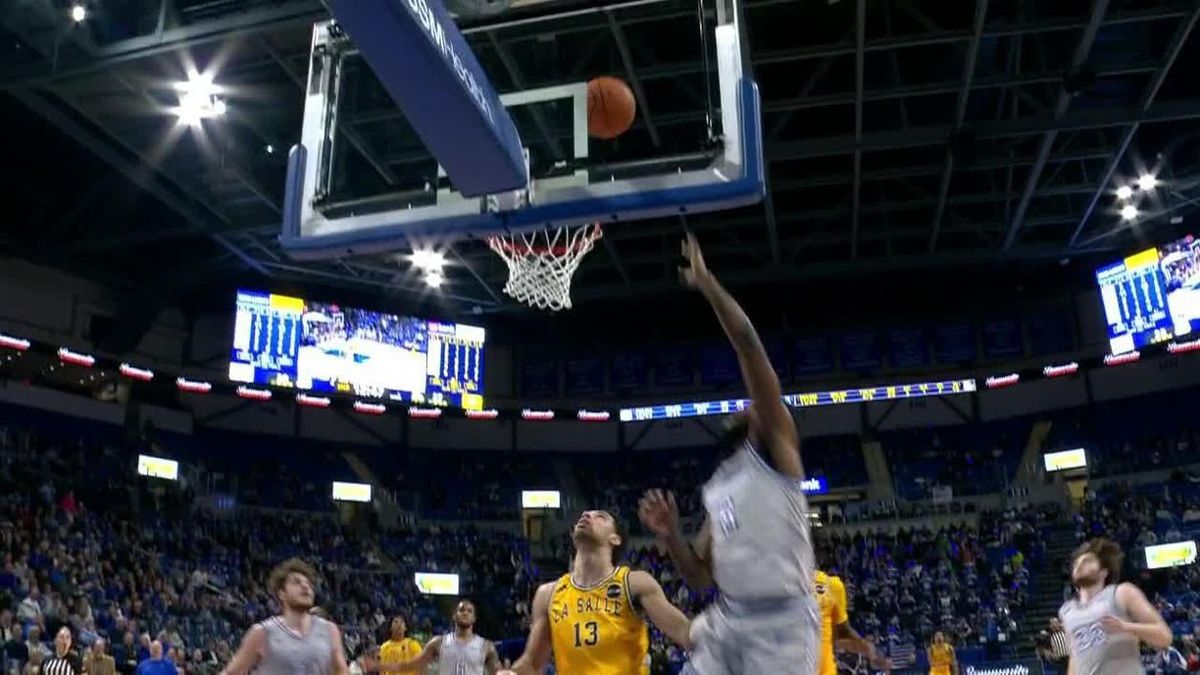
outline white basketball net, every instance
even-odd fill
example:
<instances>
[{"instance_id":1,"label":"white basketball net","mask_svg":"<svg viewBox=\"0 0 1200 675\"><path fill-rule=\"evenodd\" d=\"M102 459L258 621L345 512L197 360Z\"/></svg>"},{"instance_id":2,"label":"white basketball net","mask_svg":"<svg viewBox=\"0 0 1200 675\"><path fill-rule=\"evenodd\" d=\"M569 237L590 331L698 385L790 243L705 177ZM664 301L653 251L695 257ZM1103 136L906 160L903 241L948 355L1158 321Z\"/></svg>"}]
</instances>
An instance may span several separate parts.
<instances>
[{"instance_id":1,"label":"white basketball net","mask_svg":"<svg viewBox=\"0 0 1200 675\"><path fill-rule=\"evenodd\" d=\"M598 223L579 226L566 226L526 233L492 235L488 239L489 246L505 260L509 273L504 292L515 299L537 308L558 311L572 306L570 295L572 278L582 259L594 246L596 240L602 236L602 227Z\"/></svg>"}]
</instances>

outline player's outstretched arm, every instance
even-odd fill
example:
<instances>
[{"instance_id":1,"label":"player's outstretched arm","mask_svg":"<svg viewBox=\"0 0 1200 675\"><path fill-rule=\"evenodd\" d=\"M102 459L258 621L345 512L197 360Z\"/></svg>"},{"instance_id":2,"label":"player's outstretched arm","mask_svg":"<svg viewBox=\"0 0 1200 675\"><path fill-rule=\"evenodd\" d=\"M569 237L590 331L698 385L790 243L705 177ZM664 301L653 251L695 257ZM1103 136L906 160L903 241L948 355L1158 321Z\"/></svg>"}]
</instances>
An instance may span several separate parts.
<instances>
[{"instance_id":1,"label":"player's outstretched arm","mask_svg":"<svg viewBox=\"0 0 1200 675\"><path fill-rule=\"evenodd\" d=\"M552 653L549 619L549 606L554 584L547 583L540 586L535 593L531 611L532 618L530 631L523 654L512 666L510 670L501 671L496 675L541 675L549 662Z\"/></svg>"},{"instance_id":2,"label":"player's outstretched arm","mask_svg":"<svg viewBox=\"0 0 1200 675\"><path fill-rule=\"evenodd\" d=\"M777 470L788 476L803 477L803 471L799 453L799 442L794 420L783 402L780 383L756 330L740 305L721 285L707 268L699 245L694 235L688 234L682 245L683 255L689 264L679 270L685 284L700 291L709 302L737 354L744 382L762 426L760 432L772 435L767 439L772 459Z\"/></svg>"},{"instance_id":3,"label":"player's outstretched arm","mask_svg":"<svg viewBox=\"0 0 1200 675\"><path fill-rule=\"evenodd\" d=\"M1173 634L1161 616L1138 587L1130 583L1121 583L1116 589L1116 599L1118 606L1123 607L1132 620L1124 621L1112 616L1102 617L1101 626L1107 633L1130 633L1142 642L1157 650L1167 649L1173 643Z\"/></svg>"},{"instance_id":4,"label":"player's outstretched arm","mask_svg":"<svg viewBox=\"0 0 1200 675\"><path fill-rule=\"evenodd\" d=\"M668 601L659 583L647 572L638 570L629 572L628 582L630 594L656 628L684 650L691 650L690 635L690 620L677 608Z\"/></svg>"},{"instance_id":5,"label":"player's outstretched arm","mask_svg":"<svg viewBox=\"0 0 1200 675\"><path fill-rule=\"evenodd\" d=\"M261 626L255 625L247 631L238 650L223 671L221 675L248 675L261 659L265 649L266 642L265 631Z\"/></svg>"},{"instance_id":6,"label":"player's outstretched arm","mask_svg":"<svg viewBox=\"0 0 1200 675\"><path fill-rule=\"evenodd\" d=\"M873 669L885 672L891 672L892 664L890 660L879 653L876 647L871 641L864 638L847 622L841 622L834 627L834 643L846 647L846 651L858 654L867 659Z\"/></svg>"},{"instance_id":7,"label":"player's outstretched arm","mask_svg":"<svg viewBox=\"0 0 1200 675\"><path fill-rule=\"evenodd\" d=\"M714 583L710 563L711 537L708 523L706 520L694 544L689 544L680 532L678 507L672 492L655 489L647 491L639 501L639 518L648 530L656 536L657 540L667 551L680 575L693 591L702 591L712 587Z\"/></svg>"}]
</instances>

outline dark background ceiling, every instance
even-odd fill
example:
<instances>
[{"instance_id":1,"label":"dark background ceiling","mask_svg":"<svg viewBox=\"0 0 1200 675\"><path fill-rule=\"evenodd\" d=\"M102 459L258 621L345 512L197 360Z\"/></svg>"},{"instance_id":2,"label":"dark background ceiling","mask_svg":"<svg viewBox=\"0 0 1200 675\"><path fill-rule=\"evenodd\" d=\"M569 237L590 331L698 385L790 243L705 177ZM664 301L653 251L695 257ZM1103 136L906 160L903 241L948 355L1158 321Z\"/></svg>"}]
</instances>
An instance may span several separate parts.
<instances>
[{"instance_id":1,"label":"dark background ceiling","mask_svg":"<svg viewBox=\"0 0 1200 675\"><path fill-rule=\"evenodd\" d=\"M700 233L713 267L774 327L988 311L1084 287L1097 263L1198 228L1190 216L1200 195L1200 93L1194 85L1200 42L1193 34L1200 2L1160 0L745 0L753 64L762 94L770 183L765 205L725 213L612 227L603 245L586 257L575 283L576 310L548 319L503 298L504 265L478 240L458 243L442 290L428 291L406 265L384 257L299 263L277 247L287 148L298 140L312 22L328 16L316 0L90 0L88 20L76 26L62 0L8 0L0 5L0 115L7 130L6 226L0 232L0 251L96 279L126 294L137 311L171 303L195 309L229 308L229 290L240 284L411 312L477 318L519 336L617 342L689 331L698 306L681 301L675 277L676 241L685 226ZM513 82L542 66L548 44L564 70L590 75L615 71L645 90L685 99L696 64L659 36L695 17L695 1L665 0L576 21L570 34L554 34L527 16L593 4L527 0L502 17L471 23L469 39L485 66L505 68ZM230 91L230 113L199 135L180 131L166 109L189 66L219 65L217 80ZM365 120L343 131L370 172L384 178L392 170L386 129ZM1112 189L1147 169L1156 171L1164 185L1136 199L1142 214L1132 222L1121 221ZM648 108L624 142L669 139L687 114Z\"/></svg>"}]
</instances>

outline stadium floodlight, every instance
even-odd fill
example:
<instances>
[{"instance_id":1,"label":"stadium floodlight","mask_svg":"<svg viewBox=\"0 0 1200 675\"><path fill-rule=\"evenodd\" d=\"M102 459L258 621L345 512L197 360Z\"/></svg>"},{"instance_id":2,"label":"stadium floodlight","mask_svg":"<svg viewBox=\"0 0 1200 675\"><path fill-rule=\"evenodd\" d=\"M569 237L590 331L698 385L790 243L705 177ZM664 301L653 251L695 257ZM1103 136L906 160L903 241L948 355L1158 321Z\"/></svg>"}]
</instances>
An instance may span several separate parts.
<instances>
[{"instance_id":1,"label":"stadium floodlight","mask_svg":"<svg viewBox=\"0 0 1200 675\"><path fill-rule=\"evenodd\" d=\"M188 82L177 82L174 87L179 93L179 105L171 111L178 116L181 124L192 126L198 125L202 119L210 119L223 116L227 111L227 105L218 95L221 89L213 83L211 75L197 73L189 76Z\"/></svg>"},{"instance_id":2,"label":"stadium floodlight","mask_svg":"<svg viewBox=\"0 0 1200 675\"><path fill-rule=\"evenodd\" d=\"M1121 200L1127 200L1132 197L1133 191L1131 187L1127 185L1122 185L1116 189L1116 194L1117 198Z\"/></svg>"},{"instance_id":3,"label":"stadium floodlight","mask_svg":"<svg viewBox=\"0 0 1200 675\"><path fill-rule=\"evenodd\" d=\"M1130 221L1136 219L1139 214L1139 211L1137 207L1131 204L1127 204L1121 208L1120 212L1122 219Z\"/></svg>"},{"instance_id":4,"label":"stadium floodlight","mask_svg":"<svg viewBox=\"0 0 1200 675\"><path fill-rule=\"evenodd\" d=\"M425 282L430 288L439 288L445 280L443 274L437 270L430 270L426 273Z\"/></svg>"},{"instance_id":5,"label":"stadium floodlight","mask_svg":"<svg viewBox=\"0 0 1200 675\"><path fill-rule=\"evenodd\" d=\"M411 264L417 269L432 272L440 272L445 266L447 261L443 253L432 249L415 249L410 257Z\"/></svg>"},{"instance_id":6,"label":"stadium floodlight","mask_svg":"<svg viewBox=\"0 0 1200 675\"><path fill-rule=\"evenodd\" d=\"M1158 183L1156 176L1149 174L1143 174L1138 179L1137 184L1140 189L1144 191L1149 191L1153 190L1157 187Z\"/></svg>"},{"instance_id":7,"label":"stadium floodlight","mask_svg":"<svg viewBox=\"0 0 1200 675\"><path fill-rule=\"evenodd\" d=\"M71 19L76 23L81 23L86 20L88 12L85 6L81 4L76 4L71 8L70 13Z\"/></svg>"}]
</instances>

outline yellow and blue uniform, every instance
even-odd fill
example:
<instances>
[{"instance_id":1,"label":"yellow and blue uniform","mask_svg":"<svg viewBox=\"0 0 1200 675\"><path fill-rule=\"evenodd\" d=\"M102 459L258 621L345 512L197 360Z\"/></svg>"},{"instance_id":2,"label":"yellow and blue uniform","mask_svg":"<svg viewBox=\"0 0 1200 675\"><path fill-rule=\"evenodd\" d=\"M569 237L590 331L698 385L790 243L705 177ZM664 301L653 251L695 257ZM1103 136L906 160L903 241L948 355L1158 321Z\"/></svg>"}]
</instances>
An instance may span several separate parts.
<instances>
[{"instance_id":1,"label":"yellow and blue uniform","mask_svg":"<svg viewBox=\"0 0 1200 675\"><path fill-rule=\"evenodd\" d=\"M620 566L605 580L586 588L576 585L567 573L555 583L549 606L551 640L557 672L569 674L606 675L648 675L649 634L646 623L634 603L628 585L629 567Z\"/></svg>"},{"instance_id":2,"label":"yellow and blue uniform","mask_svg":"<svg viewBox=\"0 0 1200 675\"><path fill-rule=\"evenodd\" d=\"M412 638L405 638L399 641L389 639L380 647L380 662L385 665L397 664L402 662L415 660L420 654L423 648L419 642ZM398 671L402 673L418 673L418 669Z\"/></svg>"},{"instance_id":3,"label":"yellow and blue uniform","mask_svg":"<svg viewBox=\"0 0 1200 675\"><path fill-rule=\"evenodd\" d=\"M929 650L930 662L930 675L951 675L951 668L954 658L954 649L947 642L940 645L936 644L930 646Z\"/></svg>"},{"instance_id":4,"label":"yellow and blue uniform","mask_svg":"<svg viewBox=\"0 0 1200 675\"><path fill-rule=\"evenodd\" d=\"M814 587L821 620L821 650L818 661L818 675L837 675L837 665L834 653L834 630L836 626L848 621L848 616L845 586L839 577L826 574L818 569L814 574Z\"/></svg>"}]
</instances>

